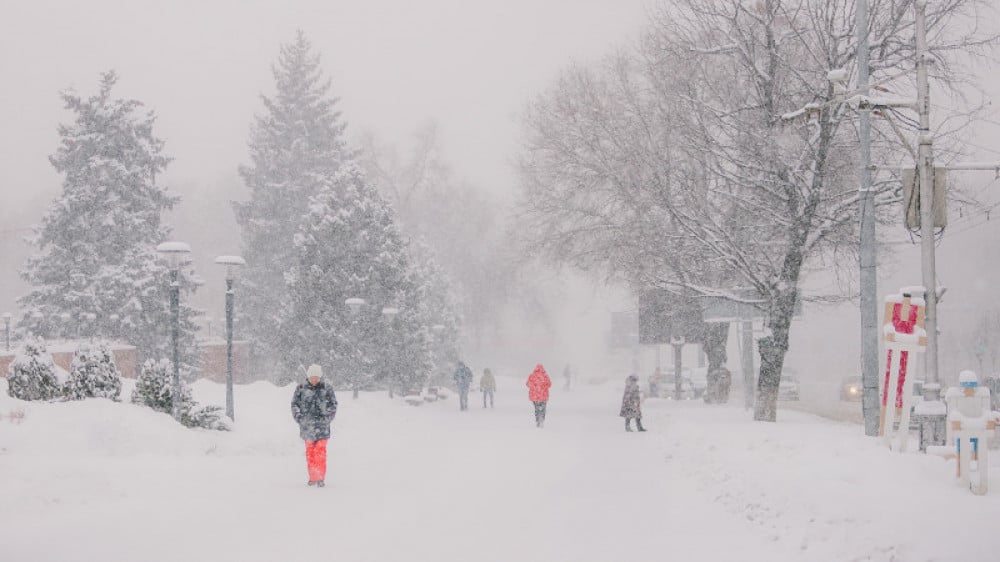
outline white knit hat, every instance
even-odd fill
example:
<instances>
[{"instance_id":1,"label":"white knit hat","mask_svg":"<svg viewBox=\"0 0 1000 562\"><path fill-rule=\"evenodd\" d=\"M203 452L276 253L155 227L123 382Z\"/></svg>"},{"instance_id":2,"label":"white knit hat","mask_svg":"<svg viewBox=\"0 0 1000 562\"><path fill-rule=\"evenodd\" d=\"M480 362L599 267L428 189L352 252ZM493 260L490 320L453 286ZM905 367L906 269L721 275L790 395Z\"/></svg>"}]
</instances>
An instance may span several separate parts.
<instances>
[{"instance_id":1,"label":"white knit hat","mask_svg":"<svg viewBox=\"0 0 1000 562\"><path fill-rule=\"evenodd\" d=\"M307 374L307 378L317 377L322 378L323 375L321 366L317 364L313 364L308 367Z\"/></svg>"}]
</instances>

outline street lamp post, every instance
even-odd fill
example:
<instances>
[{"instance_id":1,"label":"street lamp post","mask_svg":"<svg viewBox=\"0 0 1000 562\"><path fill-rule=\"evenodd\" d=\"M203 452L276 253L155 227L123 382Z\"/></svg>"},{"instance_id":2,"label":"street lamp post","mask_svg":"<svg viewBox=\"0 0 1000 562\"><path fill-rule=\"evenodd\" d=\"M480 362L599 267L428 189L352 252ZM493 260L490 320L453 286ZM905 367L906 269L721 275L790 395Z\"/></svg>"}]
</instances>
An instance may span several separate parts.
<instances>
[{"instance_id":1,"label":"street lamp post","mask_svg":"<svg viewBox=\"0 0 1000 562\"><path fill-rule=\"evenodd\" d=\"M45 338L44 328L44 324L43 324L45 316L42 312L38 311L34 311L30 316L35 323L36 329L34 336L38 338Z\"/></svg>"},{"instance_id":2,"label":"street lamp post","mask_svg":"<svg viewBox=\"0 0 1000 562\"><path fill-rule=\"evenodd\" d=\"M94 333L96 329L96 321L97 315L94 313L86 313L85 317L87 321L89 329L89 340L92 344L94 337Z\"/></svg>"},{"instance_id":3,"label":"street lamp post","mask_svg":"<svg viewBox=\"0 0 1000 562\"><path fill-rule=\"evenodd\" d=\"M5 343L6 341L5 350L10 352L10 328L12 315L8 312L4 312L2 316L4 321L5 327Z\"/></svg>"},{"instance_id":4,"label":"street lamp post","mask_svg":"<svg viewBox=\"0 0 1000 562\"><path fill-rule=\"evenodd\" d=\"M234 417L232 344L233 338L234 293L233 286L239 268L245 265L245 260L239 256L220 256L215 259L215 263L226 267L226 301L225 299L227 356L226 379L226 414L231 421L235 421Z\"/></svg>"},{"instance_id":5,"label":"street lamp post","mask_svg":"<svg viewBox=\"0 0 1000 562\"><path fill-rule=\"evenodd\" d=\"M111 339L114 341L118 340L120 315L114 313L109 316L110 326Z\"/></svg>"},{"instance_id":6,"label":"street lamp post","mask_svg":"<svg viewBox=\"0 0 1000 562\"><path fill-rule=\"evenodd\" d=\"M686 342L683 337L672 337L671 342L674 352L674 364L675 386L674 393L675 399L680 400L682 396L682 378L683 374L682 369L682 349Z\"/></svg>"},{"instance_id":7,"label":"street lamp post","mask_svg":"<svg viewBox=\"0 0 1000 562\"><path fill-rule=\"evenodd\" d=\"M66 312L62 312L58 317L61 322L61 328L62 336L64 340L69 340L70 327L71 315Z\"/></svg>"},{"instance_id":8,"label":"street lamp post","mask_svg":"<svg viewBox=\"0 0 1000 562\"><path fill-rule=\"evenodd\" d=\"M433 351L434 369L432 375L434 379L433 384L436 385L441 377L441 370L439 365L441 352L441 345L442 335L445 329L445 326L441 324L436 324L431 327L431 331L433 332Z\"/></svg>"},{"instance_id":9,"label":"street lamp post","mask_svg":"<svg viewBox=\"0 0 1000 562\"><path fill-rule=\"evenodd\" d=\"M157 252L166 257L170 265L171 277L170 305L172 316L172 351L173 359L172 402L172 414L175 420L180 420L180 398L181 394L179 370L179 326L180 322L179 315L179 302L180 294L179 271L181 266L191 252L189 244L174 241L161 243L157 247Z\"/></svg>"},{"instance_id":10,"label":"street lamp post","mask_svg":"<svg viewBox=\"0 0 1000 562\"><path fill-rule=\"evenodd\" d=\"M383 307L381 312L384 319L385 319L388 326L388 330L392 330L392 321L399 314L399 309L395 307ZM394 383L390 372L387 372L388 380L387 379L388 393L390 399L394 398Z\"/></svg>"},{"instance_id":11,"label":"street lamp post","mask_svg":"<svg viewBox=\"0 0 1000 562\"><path fill-rule=\"evenodd\" d=\"M357 317L361 309L365 304L366 300L356 297L345 299L345 305L349 308L354 325L351 330L352 336L351 340L355 343L355 347L357 347L357 342L356 327ZM352 397L356 400L359 396L359 389L357 383L355 382L352 389L353 393ZM357 372L353 375L357 378Z\"/></svg>"}]
</instances>

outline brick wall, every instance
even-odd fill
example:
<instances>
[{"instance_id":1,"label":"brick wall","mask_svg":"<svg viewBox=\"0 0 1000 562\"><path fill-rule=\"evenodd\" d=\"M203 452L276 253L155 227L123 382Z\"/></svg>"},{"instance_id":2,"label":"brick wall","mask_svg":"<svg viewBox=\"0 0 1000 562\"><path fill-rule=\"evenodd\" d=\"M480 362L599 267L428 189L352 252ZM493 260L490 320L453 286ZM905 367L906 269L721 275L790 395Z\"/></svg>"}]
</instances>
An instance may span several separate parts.
<instances>
[{"instance_id":1,"label":"brick wall","mask_svg":"<svg viewBox=\"0 0 1000 562\"><path fill-rule=\"evenodd\" d=\"M114 360L122 376L128 378L134 378L138 375L136 347L116 344L111 348ZM70 371L73 357L79 344L73 342L58 345L48 348L54 363L65 371ZM14 358L16 352L13 348L10 352L0 352L0 377L6 378L8 374L8 369Z\"/></svg>"},{"instance_id":2,"label":"brick wall","mask_svg":"<svg viewBox=\"0 0 1000 562\"><path fill-rule=\"evenodd\" d=\"M225 382L227 361L226 354L226 342L222 340L208 340L199 342L202 360L200 377L215 382ZM233 381L238 384L251 382L250 369L250 341L233 341Z\"/></svg>"},{"instance_id":3,"label":"brick wall","mask_svg":"<svg viewBox=\"0 0 1000 562\"><path fill-rule=\"evenodd\" d=\"M224 382L226 374L226 343L221 340L199 341L202 359L200 377L217 382ZM233 341L233 379L235 383L251 383L250 368L250 343L246 341ZM115 345L112 349L115 362L122 376L128 378L135 378L139 371L136 348L132 346L122 345ZM75 341L64 344L52 346L49 350L55 364L68 372L70 370L73 356L78 345ZM13 348L10 352L0 351L0 377L7 378L9 366L13 360L16 352Z\"/></svg>"}]
</instances>

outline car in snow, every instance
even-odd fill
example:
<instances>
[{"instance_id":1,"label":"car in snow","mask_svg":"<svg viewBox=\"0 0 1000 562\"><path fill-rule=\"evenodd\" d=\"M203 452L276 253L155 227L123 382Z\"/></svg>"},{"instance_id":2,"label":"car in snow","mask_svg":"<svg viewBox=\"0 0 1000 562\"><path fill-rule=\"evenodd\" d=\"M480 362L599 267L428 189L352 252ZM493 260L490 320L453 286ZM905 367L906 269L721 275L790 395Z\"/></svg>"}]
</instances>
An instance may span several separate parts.
<instances>
[{"instance_id":1,"label":"car in snow","mask_svg":"<svg viewBox=\"0 0 1000 562\"><path fill-rule=\"evenodd\" d=\"M843 380L840 387L840 401L861 401L863 393L862 376L851 376L844 379Z\"/></svg>"},{"instance_id":2,"label":"car in snow","mask_svg":"<svg viewBox=\"0 0 1000 562\"><path fill-rule=\"evenodd\" d=\"M795 374L787 370L782 372L779 384L778 393L778 399L788 401L798 401L800 398L800 391L798 378Z\"/></svg>"}]
</instances>

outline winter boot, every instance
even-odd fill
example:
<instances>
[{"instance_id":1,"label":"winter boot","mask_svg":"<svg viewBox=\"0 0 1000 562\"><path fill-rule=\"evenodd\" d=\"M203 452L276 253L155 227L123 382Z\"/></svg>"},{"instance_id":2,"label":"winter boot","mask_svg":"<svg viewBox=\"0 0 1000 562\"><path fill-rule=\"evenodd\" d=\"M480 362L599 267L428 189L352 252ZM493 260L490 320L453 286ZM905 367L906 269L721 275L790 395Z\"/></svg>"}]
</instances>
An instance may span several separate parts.
<instances>
[{"instance_id":1,"label":"winter boot","mask_svg":"<svg viewBox=\"0 0 1000 562\"><path fill-rule=\"evenodd\" d=\"M311 487L316 485L316 481L311 480L309 481L308 481L307 485Z\"/></svg>"},{"instance_id":2,"label":"winter boot","mask_svg":"<svg viewBox=\"0 0 1000 562\"><path fill-rule=\"evenodd\" d=\"M625 426L625 431L629 432L633 431L631 427L631 418L625 418L626 421Z\"/></svg>"},{"instance_id":3,"label":"winter boot","mask_svg":"<svg viewBox=\"0 0 1000 562\"><path fill-rule=\"evenodd\" d=\"M644 432L646 431L644 427L642 426L641 422L641 418L636 418L637 428L638 432Z\"/></svg>"},{"instance_id":4,"label":"winter boot","mask_svg":"<svg viewBox=\"0 0 1000 562\"><path fill-rule=\"evenodd\" d=\"M325 481L323 480L319 480L317 481L316 482L316 486L320 488L325 487Z\"/></svg>"}]
</instances>

